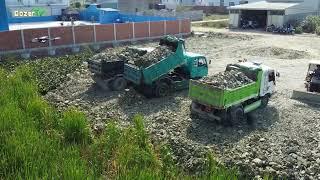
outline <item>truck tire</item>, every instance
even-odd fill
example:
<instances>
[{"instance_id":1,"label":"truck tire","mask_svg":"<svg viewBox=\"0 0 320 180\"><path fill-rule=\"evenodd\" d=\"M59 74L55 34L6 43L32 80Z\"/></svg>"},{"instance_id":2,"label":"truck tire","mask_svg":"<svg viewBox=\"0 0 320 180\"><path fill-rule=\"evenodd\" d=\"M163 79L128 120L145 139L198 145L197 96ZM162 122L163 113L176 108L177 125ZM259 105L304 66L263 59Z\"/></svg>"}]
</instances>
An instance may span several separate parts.
<instances>
[{"instance_id":1,"label":"truck tire","mask_svg":"<svg viewBox=\"0 0 320 180\"><path fill-rule=\"evenodd\" d=\"M120 91L125 89L127 85L127 83L126 79L125 79L122 77L118 77L112 81L111 85L111 89L115 91Z\"/></svg>"},{"instance_id":2,"label":"truck tire","mask_svg":"<svg viewBox=\"0 0 320 180\"><path fill-rule=\"evenodd\" d=\"M168 84L164 82L161 82L157 84L155 88L155 92L154 93L156 97L164 97L168 95L169 93L169 86Z\"/></svg>"},{"instance_id":3,"label":"truck tire","mask_svg":"<svg viewBox=\"0 0 320 180\"><path fill-rule=\"evenodd\" d=\"M245 116L244 111L242 106L234 106L236 107L231 107L230 112L230 116L229 121L230 125L234 125L238 124L244 120L245 118Z\"/></svg>"},{"instance_id":4,"label":"truck tire","mask_svg":"<svg viewBox=\"0 0 320 180\"><path fill-rule=\"evenodd\" d=\"M268 104L270 96L268 95L266 95L262 97L261 100L261 108L265 108Z\"/></svg>"}]
</instances>

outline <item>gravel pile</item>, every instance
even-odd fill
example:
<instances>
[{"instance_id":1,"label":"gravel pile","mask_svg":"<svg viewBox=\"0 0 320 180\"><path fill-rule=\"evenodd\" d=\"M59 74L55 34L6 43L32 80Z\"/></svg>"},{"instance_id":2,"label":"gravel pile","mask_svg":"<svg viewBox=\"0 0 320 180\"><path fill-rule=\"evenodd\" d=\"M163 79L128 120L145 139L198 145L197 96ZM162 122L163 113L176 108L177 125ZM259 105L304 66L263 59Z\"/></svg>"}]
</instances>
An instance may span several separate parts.
<instances>
[{"instance_id":1,"label":"gravel pile","mask_svg":"<svg viewBox=\"0 0 320 180\"><path fill-rule=\"evenodd\" d=\"M210 85L210 86L217 87L221 89L233 89L250 83L254 81L249 78L243 73L239 71L233 70L229 70L231 71L225 71L211 76L205 77L202 79L200 81Z\"/></svg>"},{"instance_id":2,"label":"gravel pile","mask_svg":"<svg viewBox=\"0 0 320 180\"><path fill-rule=\"evenodd\" d=\"M173 53L171 49L169 47L165 46L157 46L153 51L149 52L145 50L140 50L136 48L127 47L125 48L116 48L114 49L110 48L101 53L95 55L89 60L99 61L104 60L109 61L118 60L122 60L131 64L135 65L139 67L147 67L153 64L158 62L164 58L168 57L169 56Z\"/></svg>"},{"instance_id":3,"label":"gravel pile","mask_svg":"<svg viewBox=\"0 0 320 180\"><path fill-rule=\"evenodd\" d=\"M171 49L169 47L165 46L158 46L152 51L147 53L139 58L135 59L133 64L139 67L147 67L153 64L158 62L163 59L169 56L173 53Z\"/></svg>"}]
</instances>

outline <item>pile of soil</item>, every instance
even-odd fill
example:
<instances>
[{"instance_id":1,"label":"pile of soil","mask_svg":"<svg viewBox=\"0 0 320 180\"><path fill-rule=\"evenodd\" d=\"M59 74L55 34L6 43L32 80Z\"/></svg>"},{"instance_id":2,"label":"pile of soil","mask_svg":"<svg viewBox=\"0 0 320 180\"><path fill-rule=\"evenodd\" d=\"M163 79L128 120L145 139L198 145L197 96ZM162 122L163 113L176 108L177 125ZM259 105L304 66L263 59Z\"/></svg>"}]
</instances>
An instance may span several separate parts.
<instances>
[{"instance_id":1,"label":"pile of soil","mask_svg":"<svg viewBox=\"0 0 320 180\"><path fill-rule=\"evenodd\" d=\"M227 71L221 72L217 74L203 78L201 81L214 87L217 87L221 89L232 89L240 87L250 83L254 81L252 80L243 73L239 71L233 70L229 70L231 71Z\"/></svg>"},{"instance_id":2,"label":"pile of soil","mask_svg":"<svg viewBox=\"0 0 320 180\"><path fill-rule=\"evenodd\" d=\"M271 57L276 57L282 59L302 59L309 56L308 52L296 50L290 49L281 48L277 47L261 47L263 48L258 48L250 50L248 53L252 55L258 56Z\"/></svg>"}]
</instances>

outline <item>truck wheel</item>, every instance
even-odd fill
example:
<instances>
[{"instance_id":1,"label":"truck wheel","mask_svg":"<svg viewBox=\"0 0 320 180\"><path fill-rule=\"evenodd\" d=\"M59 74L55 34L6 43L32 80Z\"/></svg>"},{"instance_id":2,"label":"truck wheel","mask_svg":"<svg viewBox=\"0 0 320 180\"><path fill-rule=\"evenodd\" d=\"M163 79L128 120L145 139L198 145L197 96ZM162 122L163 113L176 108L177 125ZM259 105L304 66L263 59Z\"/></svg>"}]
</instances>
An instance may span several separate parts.
<instances>
[{"instance_id":1,"label":"truck wheel","mask_svg":"<svg viewBox=\"0 0 320 180\"><path fill-rule=\"evenodd\" d=\"M119 91L124 90L126 88L127 84L126 78L125 80L123 77L119 77L114 80L113 81L111 85L112 90Z\"/></svg>"},{"instance_id":2,"label":"truck wheel","mask_svg":"<svg viewBox=\"0 0 320 180\"><path fill-rule=\"evenodd\" d=\"M230 110L230 120L229 120L231 125L233 125L237 124L241 122L245 119L245 116L244 111L242 106L235 106L237 107L232 107Z\"/></svg>"},{"instance_id":3,"label":"truck wheel","mask_svg":"<svg viewBox=\"0 0 320 180\"><path fill-rule=\"evenodd\" d=\"M269 100L269 95L266 95L262 97L261 100L261 108L265 108L268 104Z\"/></svg>"},{"instance_id":4,"label":"truck wheel","mask_svg":"<svg viewBox=\"0 0 320 180\"><path fill-rule=\"evenodd\" d=\"M190 106L190 113L191 117L197 117L198 114L194 111L194 108L198 105L194 102L192 102Z\"/></svg>"},{"instance_id":5,"label":"truck wheel","mask_svg":"<svg viewBox=\"0 0 320 180\"><path fill-rule=\"evenodd\" d=\"M155 90L155 96L158 97L164 97L168 95L169 93L169 85L167 83L163 82L162 82L158 84L157 83Z\"/></svg>"}]
</instances>

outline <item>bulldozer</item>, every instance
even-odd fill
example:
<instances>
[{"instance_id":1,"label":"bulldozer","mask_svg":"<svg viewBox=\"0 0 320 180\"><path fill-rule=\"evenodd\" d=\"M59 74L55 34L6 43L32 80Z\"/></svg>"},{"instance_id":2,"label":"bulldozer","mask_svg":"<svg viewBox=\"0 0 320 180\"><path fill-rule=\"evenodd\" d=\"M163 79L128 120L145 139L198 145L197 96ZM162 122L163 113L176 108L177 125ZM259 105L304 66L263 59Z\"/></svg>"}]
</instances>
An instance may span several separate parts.
<instances>
[{"instance_id":1,"label":"bulldozer","mask_svg":"<svg viewBox=\"0 0 320 180\"><path fill-rule=\"evenodd\" d=\"M305 85L306 91L302 91L294 90L292 94L291 98L309 103L316 104L320 104L320 61L310 61L308 67L308 71L305 80Z\"/></svg>"}]
</instances>

